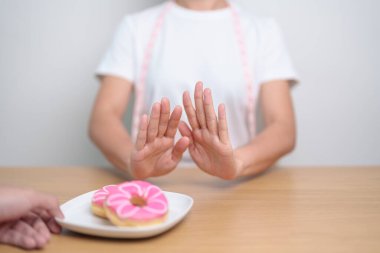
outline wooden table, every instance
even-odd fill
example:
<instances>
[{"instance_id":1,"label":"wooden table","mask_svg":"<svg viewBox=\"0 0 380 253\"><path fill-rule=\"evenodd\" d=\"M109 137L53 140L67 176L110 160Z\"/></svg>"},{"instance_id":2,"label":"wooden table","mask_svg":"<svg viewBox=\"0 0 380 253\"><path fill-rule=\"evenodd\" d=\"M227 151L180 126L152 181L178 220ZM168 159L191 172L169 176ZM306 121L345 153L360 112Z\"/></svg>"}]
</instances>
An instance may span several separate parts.
<instances>
[{"instance_id":1,"label":"wooden table","mask_svg":"<svg viewBox=\"0 0 380 253\"><path fill-rule=\"evenodd\" d=\"M122 252L250 252L380 252L380 167L353 167L351 168L275 168L260 176L236 182L227 182L208 176L196 169L180 169L164 177L150 180L165 190L184 193L194 197L194 206L185 220L171 230L159 236L150 239L130 240L105 239L82 235L66 231L62 235L54 236L43 252L114 252ZM62 203L78 195L105 185L120 182L126 179L111 170L88 167L61 167L59 168L0 168L0 184L10 184L30 187L55 194ZM19 252L23 250L1 245L0 252Z\"/></svg>"}]
</instances>

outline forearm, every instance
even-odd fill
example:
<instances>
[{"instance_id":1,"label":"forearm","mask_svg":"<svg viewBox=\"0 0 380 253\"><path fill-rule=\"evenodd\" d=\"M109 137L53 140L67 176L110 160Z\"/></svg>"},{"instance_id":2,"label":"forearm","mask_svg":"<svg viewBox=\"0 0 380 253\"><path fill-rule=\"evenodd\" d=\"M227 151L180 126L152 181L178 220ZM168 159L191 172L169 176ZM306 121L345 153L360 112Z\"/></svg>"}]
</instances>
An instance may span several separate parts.
<instances>
[{"instance_id":1,"label":"forearm","mask_svg":"<svg viewBox=\"0 0 380 253\"><path fill-rule=\"evenodd\" d=\"M280 158L294 149L295 143L295 129L293 125L288 122L283 122L279 121L271 124L267 127L249 144L240 148L236 149L235 153L237 161L240 163L241 170L240 171L239 176L243 176L254 175L262 172L267 169L272 165Z\"/></svg>"},{"instance_id":2,"label":"forearm","mask_svg":"<svg viewBox=\"0 0 380 253\"><path fill-rule=\"evenodd\" d=\"M104 112L92 117L90 124L89 134L91 139L106 157L108 161L112 163L116 167L121 170L126 171L128 167L130 155L132 150L132 146L131 139L120 118L112 113Z\"/></svg>"}]
</instances>

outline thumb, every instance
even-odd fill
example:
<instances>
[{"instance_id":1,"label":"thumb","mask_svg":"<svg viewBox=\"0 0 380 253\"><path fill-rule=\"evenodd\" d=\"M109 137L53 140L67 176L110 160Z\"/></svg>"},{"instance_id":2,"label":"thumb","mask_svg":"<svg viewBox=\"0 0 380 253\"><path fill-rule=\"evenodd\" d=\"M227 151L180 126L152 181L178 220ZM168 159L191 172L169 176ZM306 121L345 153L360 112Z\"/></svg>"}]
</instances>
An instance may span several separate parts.
<instances>
[{"instance_id":1,"label":"thumb","mask_svg":"<svg viewBox=\"0 0 380 253\"><path fill-rule=\"evenodd\" d=\"M172 160L177 163L182 159L182 156L184 152L185 152L188 147L190 143L190 141L188 137L182 137L175 145L172 151Z\"/></svg>"}]
</instances>

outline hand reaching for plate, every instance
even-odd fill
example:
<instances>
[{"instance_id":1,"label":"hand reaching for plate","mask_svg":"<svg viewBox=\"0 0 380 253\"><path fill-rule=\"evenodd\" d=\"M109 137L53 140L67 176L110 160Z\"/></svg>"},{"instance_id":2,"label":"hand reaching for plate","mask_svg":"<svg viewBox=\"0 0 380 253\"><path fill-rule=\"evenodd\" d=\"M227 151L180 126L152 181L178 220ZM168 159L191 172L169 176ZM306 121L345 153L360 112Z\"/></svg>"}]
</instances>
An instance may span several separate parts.
<instances>
[{"instance_id":1,"label":"hand reaching for plate","mask_svg":"<svg viewBox=\"0 0 380 253\"><path fill-rule=\"evenodd\" d=\"M50 239L52 233L60 233L60 227L56 222L54 217L58 217L63 218L63 215L59 208L59 203L57 199L50 195L27 189L8 187L0 187L0 243L3 243L12 245L26 249L36 249L41 248L47 244Z\"/></svg>"}]
</instances>

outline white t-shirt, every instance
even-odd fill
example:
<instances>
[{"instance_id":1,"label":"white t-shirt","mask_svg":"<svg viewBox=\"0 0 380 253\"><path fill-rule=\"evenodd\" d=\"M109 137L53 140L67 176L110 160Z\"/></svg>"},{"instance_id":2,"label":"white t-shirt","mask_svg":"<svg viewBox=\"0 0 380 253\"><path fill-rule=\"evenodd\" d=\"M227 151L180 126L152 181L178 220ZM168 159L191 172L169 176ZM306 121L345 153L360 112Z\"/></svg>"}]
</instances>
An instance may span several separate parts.
<instances>
[{"instance_id":1,"label":"white t-shirt","mask_svg":"<svg viewBox=\"0 0 380 253\"><path fill-rule=\"evenodd\" d=\"M193 94L196 81L202 81L205 87L211 88L213 95L215 109L219 103L224 103L226 107L230 138L234 148L248 143L251 139L246 115L247 91L242 62L230 8L211 11L196 11L184 8L174 3L172 7L165 16L162 27L158 34L154 47L145 86L145 113L149 113L151 107L154 102L160 101L162 97L168 97L172 105L182 105L182 93L187 90ZM247 49L249 63L254 81L254 97L256 98L262 84L272 80L296 80L296 75L282 37L279 27L273 19L256 17L244 12L236 3L231 3L239 15ZM137 85L145 50L158 16L162 11L166 2L138 13L126 16L118 28L111 46L97 70L97 75L110 75L120 77L130 81ZM185 163L191 161L189 155L185 154L183 159ZM182 119L187 122L186 116L183 112Z\"/></svg>"}]
</instances>

